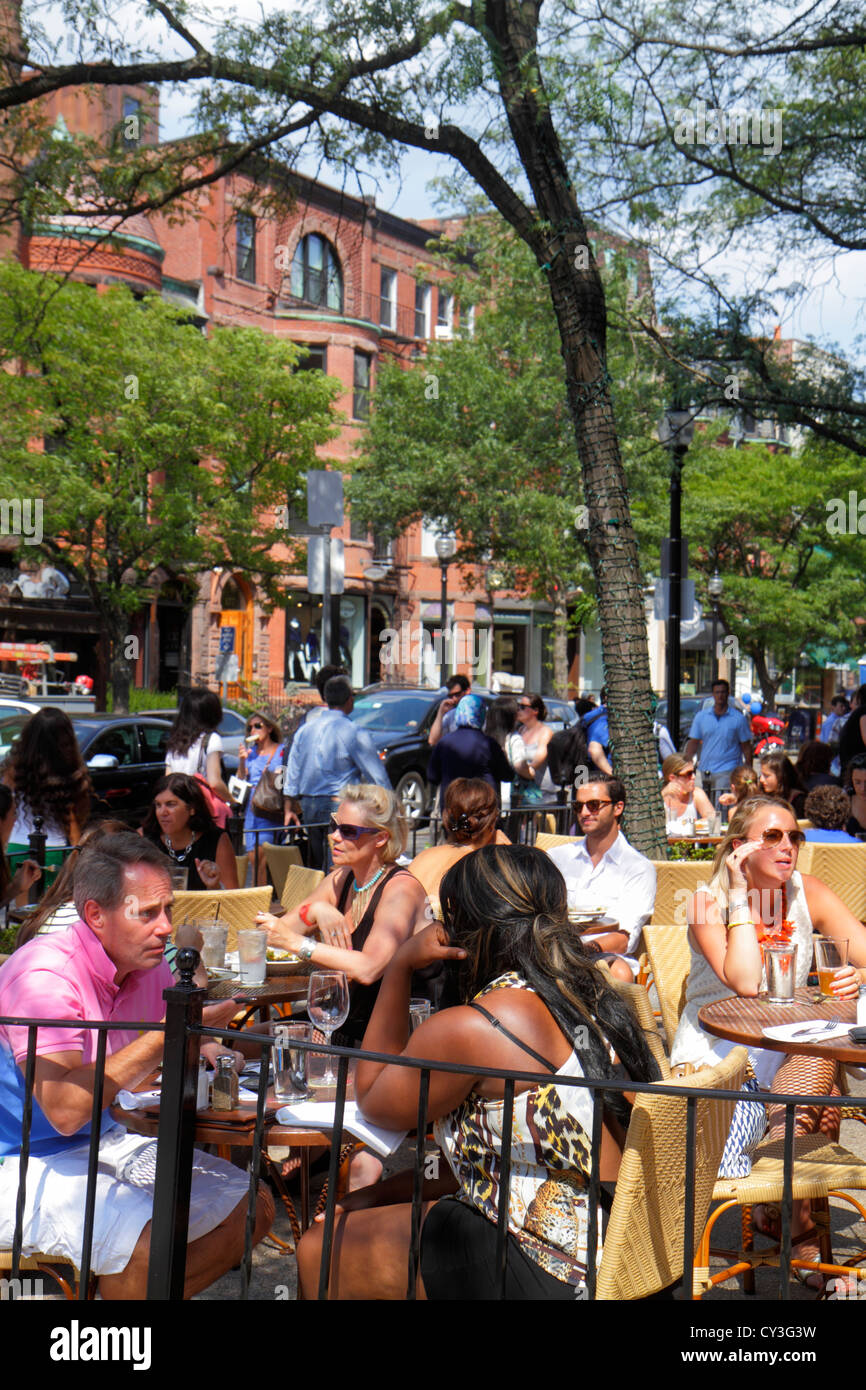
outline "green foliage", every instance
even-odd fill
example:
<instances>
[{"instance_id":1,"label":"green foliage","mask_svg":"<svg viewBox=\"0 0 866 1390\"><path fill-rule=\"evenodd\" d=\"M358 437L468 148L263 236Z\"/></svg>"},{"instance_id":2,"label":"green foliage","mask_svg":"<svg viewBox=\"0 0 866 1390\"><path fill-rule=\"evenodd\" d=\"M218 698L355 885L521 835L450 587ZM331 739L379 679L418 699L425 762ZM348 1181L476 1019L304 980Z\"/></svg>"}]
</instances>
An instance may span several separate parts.
<instances>
[{"instance_id":1,"label":"green foliage","mask_svg":"<svg viewBox=\"0 0 866 1390\"><path fill-rule=\"evenodd\" d=\"M150 578L158 566L179 579L220 564L254 576L267 595L276 600L287 564L285 517L274 511L298 497L303 471L318 464L317 448L338 433L332 405L340 386L320 373L294 373L298 349L251 329L218 329L211 340L155 295L138 302L126 288L115 287L100 295L84 284L56 282L7 263L0 267L0 367L0 415L4 422L0 453L4 494L43 501L43 551L83 584L104 620L111 641L113 681L124 704L129 668L124 642L130 616L151 600ZM33 446L41 436L47 443L43 452Z\"/></svg>"},{"instance_id":2,"label":"green foliage","mask_svg":"<svg viewBox=\"0 0 866 1390\"><path fill-rule=\"evenodd\" d=\"M683 498L684 533L691 538L692 567L707 578L717 567L725 582L720 611L726 630L757 663L765 698L771 698L774 688L765 667L765 653L771 653L781 673L800 664L802 650L811 643L839 644L853 656L863 647L855 618L866 609L866 580L862 564L862 540L858 534L835 534L828 527L829 499L846 499L863 474L859 460L847 451L813 440L798 454L753 445L739 450L718 448L710 439L697 436L686 458Z\"/></svg>"},{"instance_id":3,"label":"green foliage","mask_svg":"<svg viewBox=\"0 0 866 1390\"><path fill-rule=\"evenodd\" d=\"M581 474L567 402L559 335L545 280L527 247L497 217L471 219L457 243L439 243L436 251L449 257L454 278L449 287L462 310L461 328L452 341L432 343L425 357L409 369L384 361L380 367L372 415L349 491L354 516L370 526L395 532L423 517L437 520L460 537L460 557L465 565L486 564L502 577L496 588L518 587L549 601L560 591L572 596L584 622L591 617L593 581L585 546ZM625 330L626 291L623 267L613 258L605 283L614 312L608 359L613 381L614 404L629 469L641 498L659 493L660 454L652 440L658 383L649 380L646 349ZM465 332L465 309L471 302L479 306L474 337Z\"/></svg>"}]
</instances>

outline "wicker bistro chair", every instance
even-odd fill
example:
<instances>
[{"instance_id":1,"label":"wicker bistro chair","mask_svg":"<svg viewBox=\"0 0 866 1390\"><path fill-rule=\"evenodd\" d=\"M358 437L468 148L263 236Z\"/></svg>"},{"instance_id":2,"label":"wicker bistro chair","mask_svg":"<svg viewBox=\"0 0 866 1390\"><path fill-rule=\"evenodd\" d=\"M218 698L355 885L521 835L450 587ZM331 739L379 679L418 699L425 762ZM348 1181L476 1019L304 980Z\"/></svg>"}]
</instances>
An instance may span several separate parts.
<instances>
[{"instance_id":1,"label":"wicker bistro chair","mask_svg":"<svg viewBox=\"0 0 866 1390\"><path fill-rule=\"evenodd\" d=\"M858 920L866 921L866 844L844 845L811 842L802 846L798 860L798 868L802 872L814 875L829 887L845 904Z\"/></svg>"},{"instance_id":2,"label":"wicker bistro chair","mask_svg":"<svg viewBox=\"0 0 866 1390\"><path fill-rule=\"evenodd\" d=\"M753 1242L752 1206L759 1203L781 1204L783 1197L783 1140L775 1139L758 1146L749 1176L742 1178L717 1178L712 1199L720 1203L710 1216L695 1256L695 1299L700 1299L706 1290L743 1273L746 1292L754 1290L754 1270L758 1267L778 1267L780 1260L778 1243L755 1250ZM829 1220L829 1199L834 1196L854 1207L862 1220L866 1220L866 1209L847 1189L866 1190L866 1160L819 1134L795 1139L792 1187L793 1200L809 1198L812 1205L812 1219L818 1231L819 1262L798 1259L795 1246L792 1251L791 1268L843 1277L866 1258L866 1248L860 1249L846 1266L834 1261ZM726 1211L735 1206L742 1208L743 1247L738 1251L722 1251L710 1245L714 1224ZM709 1262L711 1253L734 1261L716 1273L710 1274ZM707 1073L697 1072L694 1077L698 1080Z\"/></svg>"},{"instance_id":3,"label":"wicker bistro chair","mask_svg":"<svg viewBox=\"0 0 866 1390\"><path fill-rule=\"evenodd\" d=\"M298 907L315 889L325 876L321 870L304 867L300 865L293 865L288 868L280 897L283 908L288 912Z\"/></svg>"},{"instance_id":4,"label":"wicker bistro chair","mask_svg":"<svg viewBox=\"0 0 866 1390\"><path fill-rule=\"evenodd\" d=\"M685 1003L685 994L691 959L687 936L687 926L683 925L649 925L644 928L643 937L653 979L658 997L668 1049L672 1048L680 1016Z\"/></svg>"},{"instance_id":5,"label":"wicker bistro chair","mask_svg":"<svg viewBox=\"0 0 866 1390\"><path fill-rule=\"evenodd\" d=\"M659 1067L662 1080L668 1080L672 1076L669 1058L665 1050L654 1012L646 989L641 984L629 984L609 977L609 982L619 995L627 1001L646 1038L649 1047ZM606 971L606 967L603 963L599 968Z\"/></svg>"},{"instance_id":6,"label":"wicker bistro chair","mask_svg":"<svg viewBox=\"0 0 866 1390\"><path fill-rule=\"evenodd\" d=\"M172 915L175 928L182 922L195 923L216 918L228 927L227 950L234 951L237 947L237 935L239 930L255 927L256 913L269 911L272 898L272 891L269 885L264 887L233 890L191 891L179 892L174 895Z\"/></svg>"},{"instance_id":7,"label":"wicker bistro chair","mask_svg":"<svg viewBox=\"0 0 866 1390\"><path fill-rule=\"evenodd\" d=\"M651 923L686 922L685 905L688 899L701 885L709 882L712 874L712 865L708 862L674 861L652 861L657 872L657 888L654 908Z\"/></svg>"},{"instance_id":8,"label":"wicker bistro chair","mask_svg":"<svg viewBox=\"0 0 866 1390\"><path fill-rule=\"evenodd\" d=\"M605 1301L648 1298L682 1279L686 1157L686 1098L643 1093L636 1096L618 1177L597 1283L596 1298ZM694 1244L697 1249L711 1203L718 1169L735 1106L735 1100L713 1100L708 1096L697 1103L694 1173ZM736 1048L715 1067L675 1083L702 1092L739 1089L745 1074L747 1055L744 1048Z\"/></svg>"},{"instance_id":9,"label":"wicker bistro chair","mask_svg":"<svg viewBox=\"0 0 866 1390\"><path fill-rule=\"evenodd\" d=\"M265 843L262 848L269 873L274 886L274 890L277 897L281 898L287 874L291 866L302 866L302 858L300 848L296 845L276 845L269 843Z\"/></svg>"},{"instance_id":10,"label":"wicker bistro chair","mask_svg":"<svg viewBox=\"0 0 866 1390\"><path fill-rule=\"evenodd\" d=\"M245 853L242 855L234 855L236 865L238 885L240 889L246 887L246 882L249 871L249 862Z\"/></svg>"},{"instance_id":11,"label":"wicker bistro chair","mask_svg":"<svg viewBox=\"0 0 866 1390\"><path fill-rule=\"evenodd\" d=\"M570 844L579 843L583 837L566 835L546 832L539 832L536 836L534 847L543 850L548 851L553 848L566 844Z\"/></svg>"}]
</instances>

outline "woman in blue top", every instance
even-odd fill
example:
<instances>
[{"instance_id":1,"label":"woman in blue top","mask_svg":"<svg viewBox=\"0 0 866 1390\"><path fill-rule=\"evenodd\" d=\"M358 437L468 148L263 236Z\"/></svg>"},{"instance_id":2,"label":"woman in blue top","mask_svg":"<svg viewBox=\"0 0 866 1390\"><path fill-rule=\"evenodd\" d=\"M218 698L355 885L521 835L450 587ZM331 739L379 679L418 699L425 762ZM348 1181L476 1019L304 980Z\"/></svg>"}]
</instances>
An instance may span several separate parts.
<instances>
[{"instance_id":1,"label":"woman in blue top","mask_svg":"<svg viewBox=\"0 0 866 1390\"><path fill-rule=\"evenodd\" d=\"M258 852L261 845L275 842L277 833L283 829L282 808L276 816L265 816L255 811L253 805L256 789L265 770L283 773L283 750L279 727L267 714L256 710L248 717L245 738L239 752L239 776L249 781L251 787L244 818L245 846L253 871L254 881L261 885L267 883L267 865L263 854Z\"/></svg>"}]
</instances>

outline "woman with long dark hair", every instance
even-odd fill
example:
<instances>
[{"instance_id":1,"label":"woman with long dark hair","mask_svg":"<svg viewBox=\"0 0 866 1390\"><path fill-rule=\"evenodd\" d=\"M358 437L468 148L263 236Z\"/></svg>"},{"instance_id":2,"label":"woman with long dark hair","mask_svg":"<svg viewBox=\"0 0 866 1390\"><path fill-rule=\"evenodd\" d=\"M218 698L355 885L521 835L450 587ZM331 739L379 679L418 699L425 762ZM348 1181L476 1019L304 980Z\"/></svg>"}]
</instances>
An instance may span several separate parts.
<instances>
[{"instance_id":1,"label":"woman with long dark hair","mask_svg":"<svg viewBox=\"0 0 866 1390\"><path fill-rule=\"evenodd\" d=\"M152 804L140 832L159 847L173 863L188 870L187 888L191 890L238 889L236 861L228 835L217 826L211 814L199 781L193 777L176 773L164 777L157 783Z\"/></svg>"},{"instance_id":2,"label":"woman with long dark hair","mask_svg":"<svg viewBox=\"0 0 866 1390\"><path fill-rule=\"evenodd\" d=\"M658 1070L632 1012L587 955L568 922L565 881L545 853L523 846L489 846L463 858L449 870L440 888L445 927L435 924L400 947L387 970L363 1046L367 1050L478 1066L477 1076L435 1071L430 1074L428 1117L434 1119L447 1173L426 1183L419 1296L440 1299L496 1298L497 1193L501 1178L504 1082L487 1073L512 1070L545 1073L542 1082L515 1082L509 1215L508 1298L573 1300L584 1287L588 1262L600 1258L600 1249L586 1250L593 1104L590 1091L578 1085L557 1085L556 1075L621 1081L657 1079ZM411 1172L351 1194L342 1199L335 1238L331 1298L404 1298L411 1220ZM367 1120L392 1129L413 1128L417 1122L419 1075L417 1069L360 1061L354 1091ZM458 961L460 1006L437 1013L409 1035L408 1014L412 972L437 960ZM602 1183L616 1182L631 1103L622 1091L610 1091L604 1099L600 1168ZM315 1296L322 1229L314 1225L297 1250L300 1281L305 1297ZM429 1199L453 1193L432 1207Z\"/></svg>"},{"instance_id":3,"label":"woman with long dark hair","mask_svg":"<svg viewBox=\"0 0 866 1390\"><path fill-rule=\"evenodd\" d=\"M4 769L3 781L12 791L15 802L15 819L7 849L10 857L24 858L29 852L29 837L39 820L46 837L46 864L62 863L61 848L76 844L90 813L92 789L90 778L81 755L70 718L63 710L47 707L32 715L11 747Z\"/></svg>"},{"instance_id":4,"label":"woman with long dark hair","mask_svg":"<svg viewBox=\"0 0 866 1390\"><path fill-rule=\"evenodd\" d=\"M800 782L797 770L786 755L780 751L762 755L760 762L759 781L761 792L767 796L780 798L793 806L797 817L802 817L805 798L805 792Z\"/></svg>"},{"instance_id":5,"label":"woman with long dark hair","mask_svg":"<svg viewBox=\"0 0 866 1390\"><path fill-rule=\"evenodd\" d=\"M11 872L5 856L6 846L10 836L15 817L13 796L11 790L7 785L0 783L0 906L26 893L32 884L41 877L41 870L35 861L27 860L16 868L15 873Z\"/></svg>"},{"instance_id":6,"label":"woman with long dark hair","mask_svg":"<svg viewBox=\"0 0 866 1390\"><path fill-rule=\"evenodd\" d=\"M221 701L215 693L204 687L192 687L182 698L177 717L170 732L166 748L166 773L180 773L199 778L205 785L205 793L211 813L222 827L228 814L219 806L220 802L230 805L232 799L223 780L221 762L223 747L221 738L217 731L223 716Z\"/></svg>"}]
</instances>

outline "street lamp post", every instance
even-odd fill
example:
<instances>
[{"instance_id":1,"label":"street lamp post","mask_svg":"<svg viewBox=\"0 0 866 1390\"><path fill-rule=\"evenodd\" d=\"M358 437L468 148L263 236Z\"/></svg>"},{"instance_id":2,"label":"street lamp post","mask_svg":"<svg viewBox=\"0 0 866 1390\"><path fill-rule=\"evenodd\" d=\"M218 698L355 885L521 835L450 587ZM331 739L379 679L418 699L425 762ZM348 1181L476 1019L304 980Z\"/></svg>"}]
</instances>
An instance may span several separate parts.
<instances>
[{"instance_id":1,"label":"street lamp post","mask_svg":"<svg viewBox=\"0 0 866 1390\"><path fill-rule=\"evenodd\" d=\"M670 518L668 592L669 598L667 634L666 669L667 719L674 740L679 743L681 662L680 633L682 610L683 551L681 517L682 473L686 454L694 432L694 419L690 410L668 409L659 421L657 433L660 443L669 450L671 458Z\"/></svg>"},{"instance_id":2,"label":"street lamp post","mask_svg":"<svg viewBox=\"0 0 866 1390\"><path fill-rule=\"evenodd\" d=\"M707 585L712 608L712 662L713 684L719 680L719 665L717 636L719 623L719 600L723 591L723 581L716 568Z\"/></svg>"},{"instance_id":3,"label":"street lamp post","mask_svg":"<svg viewBox=\"0 0 866 1390\"><path fill-rule=\"evenodd\" d=\"M450 628L447 618L447 576L449 563L456 553L457 545L455 537L451 534L442 534L435 540L435 547L441 570L440 627L440 638L442 642L442 649L440 663L440 685L445 687L449 674L449 656L448 651L450 636Z\"/></svg>"}]
</instances>

